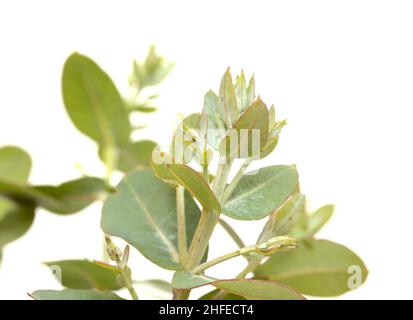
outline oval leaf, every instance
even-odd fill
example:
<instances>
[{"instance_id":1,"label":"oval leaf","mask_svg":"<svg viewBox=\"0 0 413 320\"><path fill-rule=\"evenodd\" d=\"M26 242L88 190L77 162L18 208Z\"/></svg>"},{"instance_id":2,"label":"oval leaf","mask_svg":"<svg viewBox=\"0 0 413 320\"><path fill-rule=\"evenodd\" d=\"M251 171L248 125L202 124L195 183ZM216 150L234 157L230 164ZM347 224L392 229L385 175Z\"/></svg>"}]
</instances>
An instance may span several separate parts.
<instances>
[{"instance_id":1,"label":"oval leaf","mask_svg":"<svg viewBox=\"0 0 413 320\"><path fill-rule=\"evenodd\" d=\"M82 290L80 289L66 289L61 291L57 290L40 290L33 292L30 296L37 300L125 300L114 293L109 291Z\"/></svg>"},{"instance_id":2,"label":"oval leaf","mask_svg":"<svg viewBox=\"0 0 413 320\"><path fill-rule=\"evenodd\" d=\"M131 128L126 108L122 99L111 79L94 61L87 57L77 53L73 53L66 61L64 67L62 81L63 98L66 109L72 121L79 131L91 138L104 148L111 148L115 146L122 146L128 144Z\"/></svg>"},{"instance_id":3,"label":"oval leaf","mask_svg":"<svg viewBox=\"0 0 413 320\"><path fill-rule=\"evenodd\" d=\"M277 165L268 167L262 168L255 174L247 174L243 176L228 200L223 207L222 212L226 215L232 218L242 220L255 220L260 219L268 215L281 205L282 205L289 195L293 193L296 187L298 179L298 174L294 166Z\"/></svg>"},{"instance_id":4,"label":"oval leaf","mask_svg":"<svg viewBox=\"0 0 413 320\"><path fill-rule=\"evenodd\" d=\"M23 150L17 147L10 146L0 148L0 175L1 179L10 182L18 184L25 184L27 181L31 170L32 162L29 154Z\"/></svg>"},{"instance_id":5,"label":"oval leaf","mask_svg":"<svg viewBox=\"0 0 413 320\"><path fill-rule=\"evenodd\" d=\"M122 238L140 251L143 255L156 264L164 268L175 270L180 268L178 251L177 234L176 196L175 190L154 176L152 170L148 169L136 170L125 176L118 186L115 194L109 196L103 206L101 225L105 233ZM199 219L200 211L193 199L186 192L185 203L185 208L187 228L187 236L189 244Z\"/></svg>"},{"instance_id":6,"label":"oval leaf","mask_svg":"<svg viewBox=\"0 0 413 320\"><path fill-rule=\"evenodd\" d=\"M61 214L69 214L74 213L83 209L98 199L104 191L107 191L107 187L104 181L100 179L91 177L86 177L64 183L59 186L37 186L35 187L18 185L4 181L0 179L0 194L6 197L20 201L27 201L44 208L49 211Z\"/></svg>"},{"instance_id":7,"label":"oval leaf","mask_svg":"<svg viewBox=\"0 0 413 320\"><path fill-rule=\"evenodd\" d=\"M115 271L115 268L110 269L96 263L86 260L64 260L60 261L55 261L44 263L54 271L58 272L62 285L67 288L76 289L96 289L101 291L108 290L117 290L124 287L119 272Z\"/></svg>"},{"instance_id":8,"label":"oval leaf","mask_svg":"<svg viewBox=\"0 0 413 320\"><path fill-rule=\"evenodd\" d=\"M35 212L35 208L32 204L28 203L24 203L20 204L18 203L2 197L0 197L0 248L9 243L19 238L27 232L31 226L34 220Z\"/></svg>"},{"instance_id":9,"label":"oval leaf","mask_svg":"<svg viewBox=\"0 0 413 320\"><path fill-rule=\"evenodd\" d=\"M354 252L339 244L325 240L309 240L304 242L296 249L278 253L274 255L265 263L257 268L255 273L257 277L262 278L280 281L297 290L305 294L316 296L337 296L350 290L349 282L354 271L352 268L356 268L360 271L361 283L364 283L368 274L367 268L361 259Z\"/></svg>"},{"instance_id":10,"label":"oval leaf","mask_svg":"<svg viewBox=\"0 0 413 320\"><path fill-rule=\"evenodd\" d=\"M244 297L250 300L301 300L305 298L293 290L282 284L272 281L249 279L242 279L220 280L214 279L206 276L196 275L183 271L177 271L174 275L172 283L173 287L177 289L191 289L209 284L214 286L219 289L226 291L230 293Z\"/></svg>"},{"instance_id":11,"label":"oval leaf","mask_svg":"<svg viewBox=\"0 0 413 320\"><path fill-rule=\"evenodd\" d=\"M232 78L229 67L224 74L221 81L219 95L220 100L224 109L225 118L225 122L229 128L236 122L239 116L239 111L237 105L237 100Z\"/></svg>"}]
</instances>

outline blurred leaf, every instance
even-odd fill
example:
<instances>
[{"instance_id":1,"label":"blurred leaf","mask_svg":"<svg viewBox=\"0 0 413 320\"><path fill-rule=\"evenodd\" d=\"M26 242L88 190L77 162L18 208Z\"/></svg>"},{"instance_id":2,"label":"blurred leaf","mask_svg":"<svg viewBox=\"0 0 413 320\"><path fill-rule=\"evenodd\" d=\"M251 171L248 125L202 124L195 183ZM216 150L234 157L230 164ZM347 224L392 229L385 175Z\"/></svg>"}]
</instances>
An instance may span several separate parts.
<instances>
[{"instance_id":1,"label":"blurred leaf","mask_svg":"<svg viewBox=\"0 0 413 320\"><path fill-rule=\"evenodd\" d=\"M114 293L109 291L81 290L83 289L65 289L60 291L56 290L40 290L33 292L30 296L37 300L125 300Z\"/></svg>"},{"instance_id":2,"label":"blurred leaf","mask_svg":"<svg viewBox=\"0 0 413 320\"><path fill-rule=\"evenodd\" d=\"M182 271L177 271L174 275L172 284L175 289L191 289L209 284L214 286L219 289L224 290L230 293L244 297L250 300L303 300L305 298L293 290L282 284L272 281L249 279L242 279L220 280L214 279L206 276L194 275L188 272Z\"/></svg>"},{"instance_id":3,"label":"blurred leaf","mask_svg":"<svg viewBox=\"0 0 413 320\"><path fill-rule=\"evenodd\" d=\"M257 277L279 281L305 294L316 296L336 296L341 294L350 290L348 283L351 275L349 271L352 266L360 267L362 284L366 279L368 272L364 263L356 254L342 245L326 240L309 240L304 242L296 249L278 253L274 255L265 263L257 268L255 272Z\"/></svg>"},{"instance_id":4,"label":"blurred leaf","mask_svg":"<svg viewBox=\"0 0 413 320\"><path fill-rule=\"evenodd\" d=\"M117 290L124 287L119 272L106 268L99 264L86 260L63 260L59 261L45 262L47 266L55 268L56 267L60 268L61 282L64 287L74 289L96 289L101 291L110 290Z\"/></svg>"},{"instance_id":5,"label":"blurred leaf","mask_svg":"<svg viewBox=\"0 0 413 320\"><path fill-rule=\"evenodd\" d=\"M130 83L139 91L145 87L152 86L156 85L163 81L173 68L174 63L170 63L166 62L164 58L160 56L156 53L155 46L151 46L149 50L146 58L143 64L141 64L136 61L134 61L132 74L130 78Z\"/></svg>"},{"instance_id":6,"label":"blurred leaf","mask_svg":"<svg viewBox=\"0 0 413 320\"><path fill-rule=\"evenodd\" d=\"M190 129L195 130L199 130L200 128L200 123L201 115L198 113L193 113L184 118L183 123L184 126Z\"/></svg>"},{"instance_id":7,"label":"blurred leaf","mask_svg":"<svg viewBox=\"0 0 413 320\"><path fill-rule=\"evenodd\" d=\"M280 206L294 191L297 185L298 179L298 174L294 166L275 165L260 169L256 174L245 174L240 181L228 200L223 206L222 213L232 218L242 220L258 220L268 215Z\"/></svg>"},{"instance_id":8,"label":"blurred leaf","mask_svg":"<svg viewBox=\"0 0 413 320\"><path fill-rule=\"evenodd\" d=\"M155 177L151 169L140 169L127 174L117 187L117 192L107 198L103 206L101 226L105 233L122 238L136 248L147 258L163 268L175 270L180 268L178 250L177 233L176 195L174 189ZM199 209L187 192L185 202L185 208L188 240L190 243L200 215Z\"/></svg>"},{"instance_id":9,"label":"blurred leaf","mask_svg":"<svg viewBox=\"0 0 413 320\"><path fill-rule=\"evenodd\" d=\"M10 183L0 180L0 194L4 196L19 202L28 202L44 208L49 211L61 214L70 214L82 210L93 202L100 198L101 194L108 190L105 182L98 178L86 177L67 182L57 186L38 186L34 187L28 186L22 186Z\"/></svg>"},{"instance_id":10,"label":"blurred leaf","mask_svg":"<svg viewBox=\"0 0 413 320\"><path fill-rule=\"evenodd\" d=\"M6 198L0 197L0 248L13 241L19 238L27 232L31 226L34 220L34 214L35 208L33 204L27 203L17 203L10 200Z\"/></svg>"},{"instance_id":11,"label":"blurred leaf","mask_svg":"<svg viewBox=\"0 0 413 320\"><path fill-rule=\"evenodd\" d=\"M155 142L148 140L141 140L129 144L121 149L120 150L118 162L118 169L123 172L127 172L131 171L136 168L145 167L150 167L152 157L152 153L157 144Z\"/></svg>"},{"instance_id":12,"label":"blurred leaf","mask_svg":"<svg viewBox=\"0 0 413 320\"><path fill-rule=\"evenodd\" d=\"M255 99L255 82L254 75L252 75L249 82L247 89L247 100L246 105L249 106Z\"/></svg>"},{"instance_id":13,"label":"blurred leaf","mask_svg":"<svg viewBox=\"0 0 413 320\"><path fill-rule=\"evenodd\" d=\"M62 82L63 98L67 111L74 125L83 133L98 143L100 147L104 149L114 157L111 153L119 146L123 146L128 144L131 131L127 110L119 93L109 76L91 59L78 53L73 53L66 61L64 66ZM108 161L113 161L108 159L104 159Z\"/></svg>"},{"instance_id":14,"label":"blurred leaf","mask_svg":"<svg viewBox=\"0 0 413 320\"><path fill-rule=\"evenodd\" d=\"M139 103L132 101L126 100L125 103L127 110L132 111L136 111L144 113L151 113L156 111L157 109L156 107L150 106L147 105L143 103Z\"/></svg>"},{"instance_id":15,"label":"blurred leaf","mask_svg":"<svg viewBox=\"0 0 413 320\"><path fill-rule=\"evenodd\" d=\"M252 105L250 105L236 122L233 127L236 131L237 137L236 135L237 140L234 141L234 137L229 133L221 143L220 150L221 155L226 153L230 159L237 158L246 158L256 156L266 144L268 135L268 130L269 114L266 106L259 97ZM253 130L259 130L259 140L260 146L254 146L254 143L258 142L254 140L255 136L253 134ZM232 153L234 152L231 148L231 144L237 142L236 154ZM243 150L247 147L247 150Z\"/></svg>"},{"instance_id":16,"label":"blurred leaf","mask_svg":"<svg viewBox=\"0 0 413 320\"><path fill-rule=\"evenodd\" d=\"M8 146L0 148L0 179L10 182L18 184L25 184L27 181L31 170L32 162L29 154L25 151L17 147L11 146Z\"/></svg>"}]
</instances>

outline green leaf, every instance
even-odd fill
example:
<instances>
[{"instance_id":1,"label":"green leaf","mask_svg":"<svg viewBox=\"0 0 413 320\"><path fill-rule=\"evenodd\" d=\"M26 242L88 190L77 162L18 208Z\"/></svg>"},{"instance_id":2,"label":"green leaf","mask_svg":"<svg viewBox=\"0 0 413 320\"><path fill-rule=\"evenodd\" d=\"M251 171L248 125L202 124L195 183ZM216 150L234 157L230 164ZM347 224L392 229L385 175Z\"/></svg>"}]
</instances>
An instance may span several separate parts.
<instances>
[{"instance_id":1,"label":"green leaf","mask_svg":"<svg viewBox=\"0 0 413 320\"><path fill-rule=\"evenodd\" d=\"M34 220L35 207L29 203L21 203L21 204L0 196L0 248L9 243L19 238L27 232L31 226Z\"/></svg>"},{"instance_id":2,"label":"green leaf","mask_svg":"<svg viewBox=\"0 0 413 320\"><path fill-rule=\"evenodd\" d=\"M247 93L247 87L245 78L245 74L242 70L240 75L236 77L234 85L234 87L237 99L237 105L240 111L241 112L245 110L249 105L248 106Z\"/></svg>"},{"instance_id":3,"label":"green leaf","mask_svg":"<svg viewBox=\"0 0 413 320\"><path fill-rule=\"evenodd\" d=\"M192 113L184 118L183 121L183 125L189 129L195 130L199 130L200 128L201 113Z\"/></svg>"},{"instance_id":4,"label":"green leaf","mask_svg":"<svg viewBox=\"0 0 413 320\"><path fill-rule=\"evenodd\" d=\"M274 281L242 279L220 280L214 279L206 276L194 275L185 271L177 271L174 275L172 283L173 287L177 289L191 289L209 284L214 286L219 289L224 290L230 293L244 297L250 300L275 300L279 299L296 300L306 299L298 293L284 285Z\"/></svg>"},{"instance_id":5,"label":"green leaf","mask_svg":"<svg viewBox=\"0 0 413 320\"><path fill-rule=\"evenodd\" d=\"M168 180L175 182L177 184L184 186L186 190L190 193L199 201L203 208L207 209L212 209L220 213L221 208L219 203L215 195L209 186L200 173L188 166L183 164L164 164L162 165L155 165L156 167L160 166L164 166L168 172Z\"/></svg>"},{"instance_id":6,"label":"green leaf","mask_svg":"<svg viewBox=\"0 0 413 320\"><path fill-rule=\"evenodd\" d=\"M226 292L221 296L221 294L219 300L246 300L244 297L230 293ZM218 293L223 292L219 289L215 289L205 294L198 299L199 300L211 300L215 298Z\"/></svg>"},{"instance_id":7,"label":"green leaf","mask_svg":"<svg viewBox=\"0 0 413 320\"><path fill-rule=\"evenodd\" d=\"M139 103L134 101L128 100L124 100L125 105L128 111L133 112L131 111L135 111L145 113L151 113L156 111L157 109L158 108L148 105L147 105L144 103Z\"/></svg>"},{"instance_id":8,"label":"green leaf","mask_svg":"<svg viewBox=\"0 0 413 320\"><path fill-rule=\"evenodd\" d=\"M294 191L297 185L298 179L298 174L294 166L278 165L262 168L255 174L250 173L243 176L226 203L223 205L222 212L226 215L232 218L242 220L255 220L263 218L279 207Z\"/></svg>"},{"instance_id":9,"label":"green leaf","mask_svg":"<svg viewBox=\"0 0 413 320\"><path fill-rule=\"evenodd\" d=\"M114 84L110 78L94 61L87 57L78 53L73 53L66 61L64 67L62 81L63 98L66 109L72 121L78 130L98 143L101 148L108 149L116 149L117 146L123 146L128 144L131 128L126 108L122 99Z\"/></svg>"},{"instance_id":10,"label":"green leaf","mask_svg":"<svg viewBox=\"0 0 413 320\"><path fill-rule=\"evenodd\" d=\"M280 236L287 235L293 227L298 219L305 214L305 196L299 193L296 193L289 198L286 202L273 213L264 227L262 232L260 236L257 241L257 243L264 242L274 237Z\"/></svg>"},{"instance_id":11,"label":"green leaf","mask_svg":"<svg viewBox=\"0 0 413 320\"><path fill-rule=\"evenodd\" d=\"M154 142L149 140L142 140L131 143L119 150L119 157L117 166L119 170L123 172L127 172L131 171L136 168L149 167L152 159L152 155L153 149L158 145Z\"/></svg>"},{"instance_id":12,"label":"green leaf","mask_svg":"<svg viewBox=\"0 0 413 320\"><path fill-rule=\"evenodd\" d=\"M249 279L235 279L233 280L222 280L215 283L214 282L214 286L222 290L224 290L234 294L242 296L250 300L306 300L302 295L288 287L283 284L274 281L270 281Z\"/></svg>"},{"instance_id":13,"label":"green leaf","mask_svg":"<svg viewBox=\"0 0 413 320\"><path fill-rule=\"evenodd\" d=\"M257 277L279 281L305 294L316 296L337 296L350 290L349 283L351 275L351 268L355 266L361 271L360 277L361 283L364 283L368 274L367 268L361 259L352 251L341 245L327 240L309 240L304 242L296 249L278 253L274 255L265 263L257 268L255 273Z\"/></svg>"},{"instance_id":14,"label":"green leaf","mask_svg":"<svg viewBox=\"0 0 413 320\"><path fill-rule=\"evenodd\" d=\"M101 223L102 228L105 233L122 238L136 248L147 258L163 268L175 270L180 268L178 251L177 232L176 194L174 189L155 177L151 169L140 169L132 172L125 176L118 186L115 194L109 196L104 204ZM187 238L190 243L200 215L199 208L187 192L185 198L185 207L187 230Z\"/></svg>"},{"instance_id":15,"label":"green leaf","mask_svg":"<svg viewBox=\"0 0 413 320\"><path fill-rule=\"evenodd\" d=\"M22 186L10 183L0 180L0 194L6 197L19 201L27 201L36 205L42 207L51 212L62 214L67 214L74 213L83 209L101 197L102 193L108 189L105 182L98 178L87 177L67 182L57 186L38 186L34 187L28 186Z\"/></svg>"},{"instance_id":16,"label":"green leaf","mask_svg":"<svg viewBox=\"0 0 413 320\"><path fill-rule=\"evenodd\" d=\"M255 82L254 75L252 75L249 82L247 89L247 100L246 105L249 106L255 99Z\"/></svg>"},{"instance_id":17,"label":"green leaf","mask_svg":"<svg viewBox=\"0 0 413 320\"><path fill-rule=\"evenodd\" d=\"M266 106L259 97L252 105L250 105L236 122L232 128L236 131L231 131L221 143L220 148L220 154L226 154L230 159L237 158L246 158L258 155L267 142L268 135L269 113ZM254 133L258 129L259 137L259 146L257 145L258 141L256 141Z\"/></svg>"},{"instance_id":18,"label":"green leaf","mask_svg":"<svg viewBox=\"0 0 413 320\"><path fill-rule=\"evenodd\" d=\"M81 290L83 289L65 289L60 291L58 290L40 290L33 292L30 296L37 300L125 300L114 293L109 291Z\"/></svg>"},{"instance_id":19,"label":"green leaf","mask_svg":"<svg viewBox=\"0 0 413 320\"><path fill-rule=\"evenodd\" d=\"M76 289L96 289L101 291L110 290L117 290L123 288L124 285L119 273L113 269L106 268L100 264L95 263L87 260L63 260L61 261L55 261L44 263L48 266L54 268L59 268L59 274L61 277L61 284L67 288Z\"/></svg>"},{"instance_id":20,"label":"green leaf","mask_svg":"<svg viewBox=\"0 0 413 320\"><path fill-rule=\"evenodd\" d=\"M213 149L218 150L220 144L222 140L225 136L226 132L225 116L222 104L219 100L219 98L214 92L210 90L205 95L204 100L204 104L202 114L203 116L207 117L207 127L208 131L207 138L208 143Z\"/></svg>"},{"instance_id":21,"label":"green leaf","mask_svg":"<svg viewBox=\"0 0 413 320\"><path fill-rule=\"evenodd\" d=\"M239 117L239 111L237 105L237 99L229 67L224 74L221 81L219 95L220 100L224 109L225 118L225 122L227 125L227 127L231 127L235 123Z\"/></svg>"},{"instance_id":22,"label":"green leaf","mask_svg":"<svg viewBox=\"0 0 413 320\"><path fill-rule=\"evenodd\" d=\"M29 154L25 151L17 147L11 146L8 146L0 148L0 175L1 179L12 183L21 184L25 184L27 181L31 170L32 162Z\"/></svg>"},{"instance_id":23,"label":"green leaf","mask_svg":"<svg viewBox=\"0 0 413 320\"><path fill-rule=\"evenodd\" d=\"M295 227L291 230L290 235L297 239L306 239L311 238L320 231L320 230L330 219L333 214L334 210L334 205L329 205L322 206L313 213L309 215L304 215L299 221ZM304 219L304 221L301 220Z\"/></svg>"}]
</instances>

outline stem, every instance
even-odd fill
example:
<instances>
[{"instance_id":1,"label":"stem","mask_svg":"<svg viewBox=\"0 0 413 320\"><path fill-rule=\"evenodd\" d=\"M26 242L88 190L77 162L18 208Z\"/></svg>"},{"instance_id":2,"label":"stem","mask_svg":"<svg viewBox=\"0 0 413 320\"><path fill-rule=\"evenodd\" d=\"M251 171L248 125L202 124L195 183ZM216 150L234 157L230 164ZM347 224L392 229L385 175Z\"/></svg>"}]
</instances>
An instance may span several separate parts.
<instances>
[{"instance_id":1,"label":"stem","mask_svg":"<svg viewBox=\"0 0 413 320\"><path fill-rule=\"evenodd\" d=\"M232 193L242 177L244 173L249 165L253 160L252 158L249 158L245 160L237 172L230 184L226 187L222 198L222 202L225 203L228 199Z\"/></svg>"},{"instance_id":2,"label":"stem","mask_svg":"<svg viewBox=\"0 0 413 320\"><path fill-rule=\"evenodd\" d=\"M129 292L133 300L139 300L138 296L132 284L132 279L131 281L130 273L127 273L125 269L121 269L121 275L125 284L125 285ZM119 268L120 263L117 262Z\"/></svg>"},{"instance_id":3,"label":"stem","mask_svg":"<svg viewBox=\"0 0 413 320\"><path fill-rule=\"evenodd\" d=\"M192 273L196 274L201 272L213 266L222 262L238 256L242 254L240 252L239 250L235 250L237 251L234 251L214 259L199 265L191 271Z\"/></svg>"},{"instance_id":4,"label":"stem","mask_svg":"<svg viewBox=\"0 0 413 320\"><path fill-rule=\"evenodd\" d=\"M187 267L191 269L197 266L201 261L208 246L209 241L212 235L214 229L219 220L220 213L212 210L209 211L203 210L201 214L201 217L195 232L190 246ZM212 185L212 190L217 196L220 201L220 197L218 191L222 189L225 185L228 174L231 168L231 163L227 163L220 159L218 169Z\"/></svg>"},{"instance_id":5,"label":"stem","mask_svg":"<svg viewBox=\"0 0 413 320\"><path fill-rule=\"evenodd\" d=\"M242 248L246 246L242 239L241 238L233 228L224 220L220 218L219 221L219 223L222 227L229 235L232 238L239 248Z\"/></svg>"},{"instance_id":6,"label":"stem","mask_svg":"<svg viewBox=\"0 0 413 320\"><path fill-rule=\"evenodd\" d=\"M178 243L179 255L182 265L185 265L187 257L187 243L186 232L185 209L185 188L179 185L176 190L176 196L177 216L178 238Z\"/></svg>"}]
</instances>

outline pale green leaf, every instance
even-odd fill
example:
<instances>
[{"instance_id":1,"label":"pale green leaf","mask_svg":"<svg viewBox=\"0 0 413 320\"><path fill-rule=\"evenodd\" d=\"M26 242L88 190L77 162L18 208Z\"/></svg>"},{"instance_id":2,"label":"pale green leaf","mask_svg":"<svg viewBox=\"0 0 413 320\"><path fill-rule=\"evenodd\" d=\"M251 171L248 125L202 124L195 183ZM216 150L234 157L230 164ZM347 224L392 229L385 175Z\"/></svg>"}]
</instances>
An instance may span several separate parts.
<instances>
[{"instance_id":1,"label":"pale green leaf","mask_svg":"<svg viewBox=\"0 0 413 320\"><path fill-rule=\"evenodd\" d=\"M317 234L320 230L330 219L333 214L334 210L334 205L329 205L322 206L313 213L309 215L306 215L302 218L306 220L301 222L301 218L298 224L292 229L290 233L294 238L301 239L305 239L310 238Z\"/></svg>"},{"instance_id":2,"label":"pale green leaf","mask_svg":"<svg viewBox=\"0 0 413 320\"><path fill-rule=\"evenodd\" d=\"M234 130L229 132L225 139L221 142L220 149L220 154L224 155L226 154L229 159L238 158L245 158L254 157L258 155L267 142L268 134L269 113L267 107L259 97L252 105L250 105L236 122L233 127Z\"/></svg>"},{"instance_id":3,"label":"pale green leaf","mask_svg":"<svg viewBox=\"0 0 413 320\"><path fill-rule=\"evenodd\" d=\"M297 185L298 179L298 174L294 166L276 165L262 168L256 174L250 173L244 175L231 195L226 203L222 206L222 212L226 215L232 218L242 220L258 220L270 214L281 205L294 191Z\"/></svg>"},{"instance_id":4,"label":"pale green leaf","mask_svg":"<svg viewBox=\"0 0 413 320\"><path fill-rule=\"evenodd\" d=\"M225 115L223 107L218 96L214 92L210 90L205 94L202 115L207 118L207 142L213 149L218 150L220 144L226 133Z\"/></svg>"},{"instance_id":5,"label":"pale green leaf","mask_svg":"<svg viewBox=\"0 0 413 320\"><path fill-rule=\"evenodd\" d=\"M151 169L140 169L132 172L125 176L118 186L115 194L109 196L104 204L101 224L103 231L108 234L122 238L140 251L146 257L163 268L175 270L181 268L179 261L177 237L177 226L176 197L175 190L154 176ZM191 240L199 219L200 211L193 199L186 192L185 201L185 209L187 229L187 240Z\"/></svg>"},{"instance_id":6,"label":"pale green leaf","mask_svg":"<svg viewBox=\"0 0 413 320\"><path fill-rule=\"evenodd\" d=\"M354 252L339 244L326 240L309 240L302 243L296 249L278 253L274 255L265 263L261 266L257 268L255 273L257 277L279 281L305 294L316 296L336 296L344 293L350 290L349 282L351 279L353 268L357 268L361 271L360 278L360 284L364 283L368 274L367 268L363 262Z\"/></svg>"},{"instance_id":7,"label":"pale green leaf","mask_svg":"<svg viewBox=\"0 0 413 320\"><path fill-rule=\"evenodd\" d=\"M110 290L117 290L124 287L124 284L120 275L115 269L110 269L103 266L99 263L99 264L86 260L63 260L59 261L46 262L45 264L53 270L56 271L61 278L61 282L64 287L74 289L96 289L101 291Z\"/></svg>"},{"instance_id":8,"label":"pale green leaf","mask_svg":"<svg viewBox=\"0 0 413 320\"><path fill-rule=\"evenodd\" d=\"M37 300L125 300L112 292L108 291L85 290L81 289L65 289L60 291L58 290L39 290L34 292L29 295Z\"/></svg>"},{"instance_id":9,"label":"pale green leaf","mask_svg":"<svg viewBox=\"0 0 413 320\"><path fill-rule=\"evenodd\" d=\"M12 146L8 146L0 148L0 179L13 183L20 184L25 184L27 181L31 170L32 162L29 154L25 151L17 147Z\"/></svg>"},{"instance_id":10,"label":"pale green leaf","mask_svg":"<svg viewBox=\"0 0 413 320\"><path fill-rule=\"evenodd\" d=\"M237 100L232 78L229 67L224 74L222 78L220 86L219 97L223 107L225 116L224 120L227 126L227 127L231 127L235 123L239 117L239 111L237 105Z\"/></svg>"},{"instance_id":11,"label":"pale green leaf","mask_svg":"<svg viewBox=\"0 0 413 320\"><path fill-rule=\"evenodd\" d=\"M249 279L242 279L220 280L214 279L206 276L196 275L183 271L177 271L174 275L172 283L173 287L177 289L192 289L209 284L214 286L219 289L226 291L230 293L244 297L250 300L301 300L305 298L293 290L282 284L272 281Z\"/></svg>"},{"instance_id":12,"label":"pale green leaf","mask_svg":"<svg viewBox=\"0 0 413 320\"><path fill-rule=\"evenodd\" d=\"M257 241L257 243L264 242L274 237L280 236L287 235L295 224L295 223L301 216L305 215L305 196L299 193L296 193L289 198L285 203L274 212L272 214L263 229L260 236Z\"/></svg>"},{"instance_id":13,"label":"pale green leaf","mask_svg":"<svg viewBox=\"0 0 413 320\"><path fill-rule=\"evenodd\" d=\"M150 140L141 140L129 144L123 147L119 151L119 155L118 162L117 166L119 170L123 172L127 172L131 171L136 168L145 167L149 167L152 159L152 153L157 144Z\"/></svg>"},{"instance_id":14,"label":"pale green leaf","mask_svg":"<svg viewBox=\"0 0 413 320\"><path fill-rule=\"evenodd\" d=\"M111 149L128 144L131 128L126 108L122 99L111 79L94 61L87 57L78 53L73 53L66 61L64 67L62 81L63 99L68 113L76 128L99 144L102 148Z\"/></svg>"}]
</instances>

